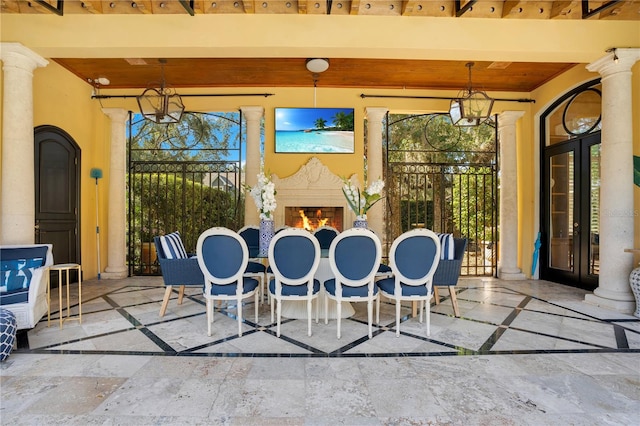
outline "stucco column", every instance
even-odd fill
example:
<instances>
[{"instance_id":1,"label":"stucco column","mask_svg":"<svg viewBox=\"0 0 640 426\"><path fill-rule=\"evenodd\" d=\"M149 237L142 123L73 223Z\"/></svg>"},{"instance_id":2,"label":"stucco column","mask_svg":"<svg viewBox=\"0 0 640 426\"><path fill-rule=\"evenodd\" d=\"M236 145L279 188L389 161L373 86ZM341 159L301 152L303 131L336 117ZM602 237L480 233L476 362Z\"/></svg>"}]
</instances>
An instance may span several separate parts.
<instances>
[{"instance_id":1,"label":"stucco column","mask_svg":"<svg viewBox=\"0 0 640 426\"><path fill-rule=\"evenodd\" d=\"M107 253L107 265L101 277L107 279L119 279L128 276L126 262L126 233L125 229L126 219L126 205L125 201L126 195L125 177L126 155L126 121L129 113L124 109L118 108L102 108L103 113L111 119L111 136L110 165L107 175L109 182L107 237L108 242Z\"/></svg>"},{"instance_id":2,"label":"stucco column","mask_svg":"<svg viewBox=\"0 0 640 426\"><path fill-rule=\"evenodd\" d=\"M34 132L33 103L33 71L38 67L45 67L49 62L19 43L1 43L0 58L3 62L2 145L2 183L0 244L31 244L35 242L34 227L35 223Z\"/></svg>"},{"instance_id":3,"label":"stucco column","mask_svg":"<svg viewBox=\"0 0 640 426\"><path fill-rule=\"evenodd\" d=\"M501 183L499 192L500 202L499 231L499 249L498 278L506 280L522 280L526 278L517 264L518 244L518 207L517 184L517 149L516 124L518 119L524 115L524 111L505 111L498 116L498 125L500 153L500 179Z\"/></svg>"},{"instance_id":4,"label":"stucco column","mask_svg":"<svg viewBox=\"0 0 640 426\"><path fill-rule=\"evenodd\" d=\"M375 180L384 178L382 147L382 122L388 109L380 107L366 107L365 112L367 123L367 182L363 182L362 185L369 184ZM384 212L383 205L384 201L380 201L368 211L367 216L368 226L377 233L380 238L384 238ZM384 195L387 190L383 190Z\"/></svg>"},{"instance_id":5,"label":"stucco column","mask_svg":"<svg viewBox=\"0 0 640 426\"><path fill-rule=\"evenodd\" d=\"M616 49L618 61L614 61L613 52L587 66L588 71L600 73L602 86L602 107L600 208L600 263L599 286L593 293L585 296L585 302L631 314L636 306L629 284L629 276L633 266L633 257L631 253L625 253L623 249L634 248L634 216L639 213L634 211L633 176L633 122L637 121L638 113L632 114L632 67L640 58L640 48Z\"/></svg>"},{"instance_id":6,"label":"stucco column","mask_svg":"<svg viewBox=\"0 0 640 426\"><path fill-rule=\"evenodd\" d=\"M261 160L260 143L260 126L262 118L264 114L264 108L260 106L246 106L239 108L247 121L247 142L246 153L245 176L245 183L252 187L257 184L257 176L260 171ZM260 221L257 209L252 199L245 194L245 225L258 225Z\"/></svg>"}]
</instances>

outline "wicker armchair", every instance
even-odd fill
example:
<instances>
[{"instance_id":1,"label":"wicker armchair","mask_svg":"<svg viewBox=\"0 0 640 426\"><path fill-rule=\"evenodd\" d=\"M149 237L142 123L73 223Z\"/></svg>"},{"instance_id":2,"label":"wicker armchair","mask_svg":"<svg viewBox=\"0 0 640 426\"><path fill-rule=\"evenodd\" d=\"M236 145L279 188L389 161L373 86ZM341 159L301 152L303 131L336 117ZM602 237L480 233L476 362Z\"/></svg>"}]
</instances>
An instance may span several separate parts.
<instances>
[{"instance_id":1,"label":"wicker armchair","mask_svg":"<svg viewBox=\"0 0 640 426\"><path fill-rule=\"evenodd\" d=\"M460 275L462 263L467 243L467 238L454 238L454 259L450 260L440 260L433 278L434 297L436 305L439 304L439 300L438 287L448 286L454 312L456 317L460 316L454 287L456 286Z\"/></svg>"},{"instance_id":2,"label":"wicker armchair","mask_svg":"<svg viewBox=\"0 0 640 426\"><path fill-rule=\"evenodd\" d=\"M204 276L199 266L197 258L194 256L188 258L174 259L167 258L159 237L157 235L154 239L161 271L166 289L159 315L160 317L164 317L171 294L173 286L180 286L178 300L178 304L181 304L183 299L185 286L204 288Z\"/></svg>"}]
</instances>

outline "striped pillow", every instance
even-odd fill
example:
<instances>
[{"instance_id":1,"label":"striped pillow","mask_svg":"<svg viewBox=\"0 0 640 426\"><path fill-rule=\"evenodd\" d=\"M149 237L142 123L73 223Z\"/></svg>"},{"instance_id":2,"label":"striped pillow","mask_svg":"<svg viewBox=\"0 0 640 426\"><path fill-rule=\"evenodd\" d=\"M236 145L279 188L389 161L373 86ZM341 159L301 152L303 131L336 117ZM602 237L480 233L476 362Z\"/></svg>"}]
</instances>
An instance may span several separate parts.
<instances>
[{"instance_id":1,"label":"striped pillow","mask_svg":"<svg viewBox=\"0 0 640 426\"><path fill-rule=\"evenodd\" d=\"M441 233L436 233L440 241L441 247L441 251L440 260L453 260L455 257L454 243L454 239L453 234Z\"/></svg>"},{"instance_id":2,"label":"striped pillow","mask_svg":"<svg viewBox=\"0 0 640 426\"><path fill-rule=\"evenodd\" d=\"M160 241L164 252L167 259L184 259L188 257L178 231L169 234L164 236L160 236Z\"/></svg>"}]
</instances>

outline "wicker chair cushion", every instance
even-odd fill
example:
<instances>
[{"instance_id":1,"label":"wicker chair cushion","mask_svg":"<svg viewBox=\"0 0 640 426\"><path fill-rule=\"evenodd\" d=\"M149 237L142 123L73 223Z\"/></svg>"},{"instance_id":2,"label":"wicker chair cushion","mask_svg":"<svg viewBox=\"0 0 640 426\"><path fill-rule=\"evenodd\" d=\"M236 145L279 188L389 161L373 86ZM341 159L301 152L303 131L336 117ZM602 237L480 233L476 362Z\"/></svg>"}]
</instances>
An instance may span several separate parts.
<instances>
[{"instance_id":1,"label":"wicker chair cushion","mask_svg":"<svg viewBox=\"0 0 640 426\"><path fill-rule=\"evenodd\" d=\"M454 239L453 234L441 233L436 233L440 241L441 248L440 259L443 260L451 260L455 259L455 254Z\"/></svg>"}]
</instances>

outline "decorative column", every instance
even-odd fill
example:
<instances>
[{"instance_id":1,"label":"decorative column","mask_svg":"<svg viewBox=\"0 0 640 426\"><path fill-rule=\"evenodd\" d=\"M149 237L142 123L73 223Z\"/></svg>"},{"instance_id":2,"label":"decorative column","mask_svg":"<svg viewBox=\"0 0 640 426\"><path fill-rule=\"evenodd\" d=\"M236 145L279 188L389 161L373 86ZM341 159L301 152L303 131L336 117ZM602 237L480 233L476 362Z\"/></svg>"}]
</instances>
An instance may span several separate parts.
<instances>
[{"instance_id":1,"label":"decorative column","mask_svg":"<svg viewBox=\"0 0 640 426\"><path fill-rule=\"evenodd\" d=\"M260 121L264 115L264 108L260 106L245 106L239 108L247 121L247 159L244 167L245 173L245 183L251 187L258 183L258 173L260 173L260 164L261 160L260 149ZM244 204L244 221L245 225L258 225L260 222L260 216L256 207L251 200L247 200Z\"/></svg>"},{"instance_id":2,"label":"decorative column","mask_svg":"<svg viewBox=\"0 0 640 426\"><path fill-rule=\"evenodd\" d=\"M0 58L3 62L3 66L2 141L2 183L0 244L31 244L35 242L35 213L34 142L33 93L33 71L38 67L45 67L49 62L19 43L1 43Z\"/></svg>"},{"instance_id":3,"label":"decorative column","mask_svg":"<svg viewBox=\"0 0 640 426\"><path fill-rule=\"evenodd\" d=\"M111 119L111 136L110 165L107 175L109 181L108 212L109 210L107 229L108 250L107 265L101 277L107 279L118 279L127 277L128 273L126 263L126 233L125 229L126 217L125 199L126 195L125 177L126 155L125 143L126 133L126 120L129 114L125 109L117 108L102 108L103 113Z\"/></svg>"},{"instance_id":4,"label":"decorative column","mask_svg":"<svg viewBox=\"0 0 640 426\"><path fill-rule=\"evenodd\" d=\"M599 286L593 293L585 295L585 302L627 313L632 313L636 305L629 284L629 277L633 267L633 254L623 251L634 247L634 216L639 213L634 210L633 177L633 124L638 118L632 114L632 67L640 58L640 48L617 49L587 66L588 71L600 73L602 86L602 107L600 211L600 263ZM614 61L614 54L619 58Z\"/></svg>"},{"instance_id":5,"label":"decorative column","mask_svg":"<svg viewBox=\"0 0 640 426\"><path fill-rule=\"evenodd\" d=\"M388 109L380 107L366 107L365 112L367 123L367 176L368 184L380 178L384 178L382 147L382 122ZM369 210L367 217L369 228L375 231L380 238L383 238L385 229L384 224L384 209L381 201ZM382 194L386 193L385 189Z\"/></svg>"},{"instance_id":6,"label":"decorative column","mask_svg":"<svg viewBox=\"0 0 640 426\"><path fill-rule=\"evenodd\" d=\"M517 120L524 115L524 111L505 111L498 116L498 125L500 153L500 179L501 183L499 194L500 199L499 234L499 249L498 278L505 280L525 280L525 276L517 265L518 243L518 208L517 185L517 148L516 125Z\"/></svg>"}]
</instances>

